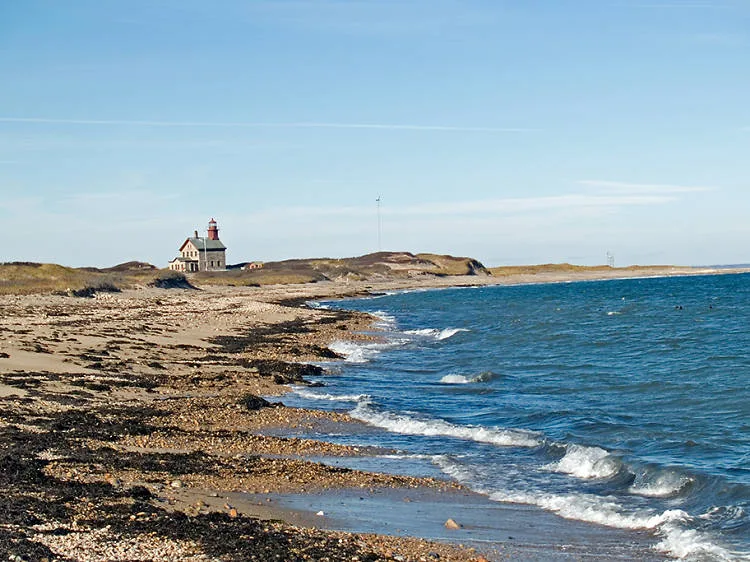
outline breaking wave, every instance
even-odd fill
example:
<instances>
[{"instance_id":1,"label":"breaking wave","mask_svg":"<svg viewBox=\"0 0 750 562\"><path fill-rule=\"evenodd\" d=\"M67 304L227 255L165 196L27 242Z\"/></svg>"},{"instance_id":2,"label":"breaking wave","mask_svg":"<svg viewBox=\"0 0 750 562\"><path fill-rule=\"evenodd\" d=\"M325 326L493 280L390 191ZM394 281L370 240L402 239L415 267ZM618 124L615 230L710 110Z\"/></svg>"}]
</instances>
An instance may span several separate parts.
<instances>
[{"instance_id":1,"label":"breaking wave","mask_svg":"<svg viewBox=\"0 0 750 562\"><path fill-rule=\"evenodd\" d=\"M662 469L660 470L644 472L636 476L635 482L631 486L628 491L632 494L650 497L664 498L678 495L693 483L694 479L677 470L671 469Z\"/></svg>"},{"instance_id":2,"label":"breaking wave","mask_svg":"<svg viewBox=\"0 0 750 562\"><path fill-rule=\"evenodd\" d=\"M425 337L431 337L438 341L441 341L452 337L458 333L463 332L467 332L470 330L463 328L448 328L440 330L441 329L426 329L407 330L403 333Z\"/></svg>"},{"instance_id":3,"label":"breaking wave","mask_svg":"<svg viewBox=\"0 0 750 562\"><path fill-rule=\"evenodd\" d=\"M295 393L303 398L314 400L341 402L355 402L366 401L371 399L370 395L366 394L351 394L335 395L328 393L322 393L311 391L302 387L291 387Z\"/></svg>"},{"instance_id":4,"label":"breaking wave","mask_svg":"<svg viewBox=\"0 0 750 562\"><path fill-rule=\"evenodd\" d=\"M622 462L607 451L598 447L589 447L576 444L567 444L564 457L556 462L546 465L545 468L556 472L568 474L582 479L607 478L614 476L622 469Z\"/></svg>"},{"instance_id":5,"label":"breaking wave","mask_svg":"<svg viewBox=\"0 0 750 562\"><path fill-rule=\"evenodd\" d=\"M490 490L478 484L481 479L472 468L449 455L437 455L432 460L443 472L474 491L488 496L493 501L537 506L567 519L592 523L619 529L653 531L659 539L656 549L672 557L682 559L708 561L724 561L749 560L748 553L728 550L717 544L710 533L689 528L695 519L682 509L668 509L661 512L646 508L638 510L628 509L610 496L602 496L585 493L549 493L538 491L527 492L514 490ZM741 518L745 513L732 513L733 518ZM707 518L716 515L712 512L701 517ZM720 514L722 518L728 515Z\"/></svg>"},{"instance_id":6,"label":"breaking wave","mask_svg":"<svg viewBox=\"0 0 750 562\"><path fill-rule=\"evenodd\" d=\"M365 363L369 361L386 349L398 346L404 343L400 340L392 340L386 343L376 342L369 342L337 341L329 345L329 349L344 357L345 361L352 363Z\"/></svg>"},{"instance_id":7,"label":"breaking wave","mask_svg":"<svg viewBox=\"0 0 750 562\"><path fill-rule=\"evenodd\" d=\"M459 384L482 383L492 381L496 376L494 372L486 371L474 376L468 376L456 374L450 374L442 377L439 382L443 384Z\"/></svg>"},{"instance_id":8,"label":"breaking wave","mask_svg":"<svg viewBox=\"0 0 750 562\"><path fill-rule=\"evenodd\" d=\"M420 419L407 415L375 410L370 404L360 402L350 415L355 418L375 426L399 434L449 437L507 447L535 447L540 443L536 433L522 430L489 428L478 426L463 426L439 419Z\"/></svg>"}]
</instances>

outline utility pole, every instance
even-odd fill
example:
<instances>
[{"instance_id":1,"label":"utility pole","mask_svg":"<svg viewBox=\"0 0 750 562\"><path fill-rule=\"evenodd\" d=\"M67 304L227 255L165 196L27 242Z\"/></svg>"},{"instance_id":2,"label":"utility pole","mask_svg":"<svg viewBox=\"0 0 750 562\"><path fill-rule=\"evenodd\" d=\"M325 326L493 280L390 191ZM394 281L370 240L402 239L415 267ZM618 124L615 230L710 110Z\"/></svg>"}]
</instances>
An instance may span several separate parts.
<instances>
[{"instance_id":1,"label":"utility pole","mask_svg":"<svg viewBox=\"0 0 750 562\"><path fill-rule=\"evenodd\" d=\"M207 242L207 237L202 238L202 239L204 246L204 263L205 271L209 271L208 267Z\"/></svg>"},{"instance_id":2,"label":"utility pole","mask_svg":"<svg viewBox=\"0 0 750 562\"><path fill-rule=\"evenodd\" d=\"M379 194L376 200L377 206L377 216L378 238L378 251L381 251L381 210L380 212L381 204L381 197Z\"/></svg>"}]
</instances>

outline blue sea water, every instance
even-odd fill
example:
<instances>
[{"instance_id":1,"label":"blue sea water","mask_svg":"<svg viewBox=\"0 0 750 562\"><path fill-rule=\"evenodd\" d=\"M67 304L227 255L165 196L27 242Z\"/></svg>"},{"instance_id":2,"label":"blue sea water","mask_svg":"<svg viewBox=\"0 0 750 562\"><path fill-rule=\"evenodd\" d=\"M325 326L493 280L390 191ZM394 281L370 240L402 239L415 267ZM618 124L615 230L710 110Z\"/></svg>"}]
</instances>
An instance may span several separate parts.
<instances>
[{"instance_id":1,"label":"blue sea water","mask_svg":"<svg viewBox=\"0 0 750 562\"><path fill-rule=\"evenodd\" d=\"M672 557L690 560L750 560L750 274L719 275L404 292L375 298L322 304L333 307L366 311L379 316L382 341L365 343L339 342L332 347L348 357L321 380L326 388L298 388L295 400L304 405L343 410L381 431L349 438L393 448L429 461L439 471L496 501L534 505L563 517L620 529L646 530L654 535L657 549Z\"/></svg>"}]
</instances>

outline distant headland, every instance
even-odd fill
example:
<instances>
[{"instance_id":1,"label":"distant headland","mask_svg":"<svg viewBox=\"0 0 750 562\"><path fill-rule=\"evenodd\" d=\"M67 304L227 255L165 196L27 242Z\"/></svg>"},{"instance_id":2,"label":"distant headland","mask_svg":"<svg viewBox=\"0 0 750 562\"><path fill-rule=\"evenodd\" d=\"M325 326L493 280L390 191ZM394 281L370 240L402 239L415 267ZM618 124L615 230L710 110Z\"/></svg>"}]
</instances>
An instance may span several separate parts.
<instances>
[{"instance_id":1,"label":"distant headland","mask_svg":"<svg viewBox=\"0 0 750 562\"><path fill-rule=\"evenodd\" d=\"M486 267L475 258L428 253L378 252L350 258L326 258L294 259L260 264L256 262L230 264L219 270L185 272L159 268L146 262L131 261L106 268L85 267L75 268L56 264L25 262L0 263L0 294L29 294L56 293L77 296L90 296L98 292L113 292L141 287L184 288L207 286L230 286L245 287L277 285L331 283L349 285L404 287L425 286L480 285L529 283L620 278L732 273L750 271L749 267L697 267L657 265L620 267L574 265L565 263L516 266Z\"/></svg>"}]
</instances>

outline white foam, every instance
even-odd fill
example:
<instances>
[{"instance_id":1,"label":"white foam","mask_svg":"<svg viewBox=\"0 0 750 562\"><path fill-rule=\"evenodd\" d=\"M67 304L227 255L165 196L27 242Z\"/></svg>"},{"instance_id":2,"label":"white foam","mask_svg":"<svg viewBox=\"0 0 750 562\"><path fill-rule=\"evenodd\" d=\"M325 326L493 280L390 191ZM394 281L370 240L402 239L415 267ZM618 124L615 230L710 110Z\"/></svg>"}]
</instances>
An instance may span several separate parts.
<instances>
[{"instance_id":1,"label":"white foam","mask_svg":"<svg viewBox=\"0 0 750 562\"><path fill-rule=\"evenodd\" d=\"M444 376L440 379L440 383L447 384L467 384L471 382L469 378L463 375L452 374Z\"/></svg>"},{"instance_id":2,"label":"white foam","mask_svg":"<svg viewBox=\"0 0 750 562\"><path fill-rule=\"evenodd\" d=\"M750 552L732 552L714 543L709 536L694 529L686 529L674 522L667 522L658 532L663 538L654 548L679 559L697 560L726 561L750 560Z\"/></svg>"},{"instance_id":3,"label":"white foam","mask_svg":"<svg viewBox=\"0 0 750 562\"><path fill-rule=\"evenodd\" d=\"M444 340L449 338L461 332L468 332L468 329L460 328L447 328L440 331L436 338L436 339L440 340Z\"/></svg>"},{"instance_id":4,"label":"white foam","mask_svg":"<svg viewBox=\"0 0 750 562\"><path fill-rule=\"evenodd\" d=\"M367 394L353 394L335 395L327 393L320 393L308 390L302 387L292 387L295 393L304 398L314 400L341 402L358 402L371 400L371 396Z\"/></svg>"},{"instance_id":5,"label":"white foam","mask_svg":"<svg viewBox=\"0 0 750 562\"><path fill-rule=\"evenodd\" d=\"M645 510L634 512L628 512L611 497L602 497L589 494L573 494L561 495L537 493L509 492L493 492L489 498L495 501L534 505L554 513L564 518L598 524L615 528L631 530L649 530L655 532L662 540L653 548L675 558L693 560L729 561L750 560L750 553L746 552L730 551L715 543L709 535L696 530L685 528L693 520L685 511L677 509L667 510L661 513Z\"/></svg>"},{"instance_id":6,"label":"white foam","mask_svg":"<svg viewBox=\"0 0 750 562\"><path fill-rule=\"evenodd\" d=\"M392 315L380 310L369 313L380 320L374 324L383 329L391 329L395 327L397 323L396 318Z\"/></svg>"},{"instance_id":7,"label":"white foam","mask_svg":"<svg viewBox=\"0 0 750 562\"><path fill-rule=\"evenodd\" d=\"M442 455L414 454L400 453L402 454L388 454L378 455L377 458L390 459L402 459L419 460L423 460L434 461L435 458Z\"/></svg>"},{"instance_id":8,"label":"white foam","mask_svg":"<svg viewBox=\"0 0 750 562\"><path fill-rule=\"evenodd\" d=\"M424 329L408 330L403 333L425 337L430 337L440 341L447 339L461 332L467 332L470 330L463 328L456 328L436 329L428 328Z\"/></svg>"},{"instance_id":9,"label":"white foam","mask_svg":"<svg viewBox=\"0 0 750 562\"><path fill-rule=\"evenodd\" d=\"M480 494L489 495L489 491L476 486L477 479L477 475L470 465L460 463L455 461L449 455L436 455L432 460L433 464L437 466L442 472L460 484L467 486L474 492Z\"/></svg>"},{"instance_id":10,"label":"white foam","mask_svg":"<svg viewBox=\"0 0 750 562\"><path fill-rule=\"evenodd\" d=\"M605 450L597 447L589 447L570 443L563 458L556 462L545 466L546 469L585 479L598 478L606 478L616 475L622 464Z\"/></svg>"},{"instance_id":11,"label":"white foam","mask_svg":"<svg viewBox=\"0 0 750 562\"><path fill-rule=\"evenodd\" d=\"M441 436L511 447L535 447L540 443L535 433L525 431L488 428L479 426L462 426L438 419L419 419L406 415L376 411L367 404L359 403L351 413L352 417L395 433L410 435Z\"/></svg>"},{"instance_id":12,"label":"white foam","mask_svg":"<svg viewBox=\"0 0 750 562\"><path fill-rule=\"evenodd\" d=\"M388 343L366 342L368 343L348 341L336 341L329 345L329 349L344 357L346 362L355 363L366 363L386 349L400 344L400 340L394 340Z\"/></svg>"},{"instance_id":13,"label":"white foam","mask_svg":"<svg viewBox=\"0 0 750 562\"><path fill-rule=\"evenodd\" d=\"M446 375L440 379L439 383L446 384L463 384L487 382L493 379L495 375L491 371L486 371L472 377L464 376L466 375L452 374Z\"/></svg>"},{"instance_id":14,"label":"white foam","mask_svg":"<svg viewBox=\"0 0 750 562\"><path fill-rule=\"evenodd\" d=\"M306 301L306 305L310 308L317 309L327 310L331 308L330 305L322 303L318 301Z\"/></svg>"},{"instance_id":15,"label":"white foam","mask_svg":"<svg viewBox=\"0 0 750 562\"><path fill-rule=\"evenodd\" d=\"M686 486L692 483L693 479L685 475L673 470L665 470L651 477L636 479L635 483L630 487L629 492L633 494L649 497L668 497L676 494Z\"/></svg>"},{"instance_id":16,"label":"white foam","mask_svg":"<svg viewBox=\"0 0 750 562\"><path fill-rule=\"evenodd\" d=\"M624 508L611 498L598 496L590 494L557 494L513 492L495 492L490 495L490 499L496 501L534 505L555 513L564 518L578 520L622 529L643 530L655 529L669 521L683 521L689 518L688 514L681 510L668 510L659 514L649 511L626 513Z\"/></svg>"}]
</instances>

